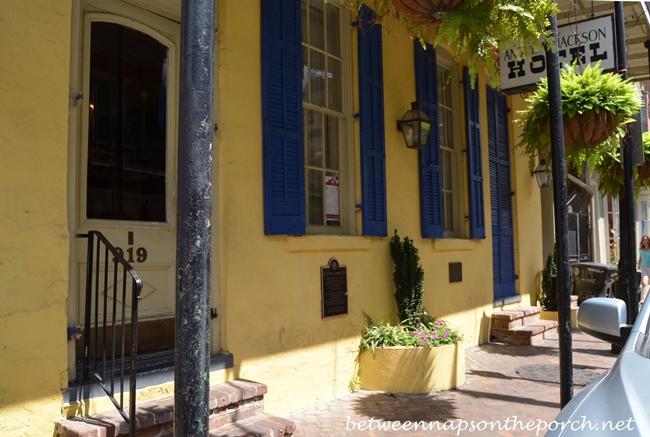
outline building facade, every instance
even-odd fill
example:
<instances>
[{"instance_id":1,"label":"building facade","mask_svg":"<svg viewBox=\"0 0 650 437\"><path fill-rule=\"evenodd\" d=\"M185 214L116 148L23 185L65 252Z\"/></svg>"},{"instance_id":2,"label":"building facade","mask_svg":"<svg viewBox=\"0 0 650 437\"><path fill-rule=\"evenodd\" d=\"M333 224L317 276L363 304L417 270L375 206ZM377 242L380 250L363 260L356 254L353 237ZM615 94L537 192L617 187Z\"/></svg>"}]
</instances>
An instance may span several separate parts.
<instances>
[{"instance_id":1,"label":"building facade","mask_svg":"<svg viewBox=\"0 0 650 437\"><path fill-rule=\"evenodd\" d=\"M424 309L462 331L466 348L489 341L490 314L507 306L536 304L535 277L543 266L541 193L527 167L527 160L513 149L519 128L511 122L524 100L499 93L482 73L472 89L461 61L455 66L448 48L421 47L397 28L387 33L366 19L355 23L338 2L317 0L219 0L215 39L213 198L211 285L211 353L232 355L233 365L210 375L214 382L243 377L269 385L265 408L272 414L286 414L345 394L356 371L355 361L364 312L374 319L397 322L389 242L395 231L414 240L425 274ZM0 428L5 436L51 435L57 419L111 409L110 402L97 398L70 400L65 394L75 379L82 339L67 338L66 330L83 326L87 241L76 236L97 229L118 247L144 280L139 320L141 345L148 351L172 347L175 305L178 96L180 65L180 0L34 0L3 3L0 57L1 182L0 249L0 375ZM333 258L347 270L347 312L324 318L321 269ZM395 124L416 100L434 122L428 148L410 151ZM169 381L142 390L139 399L173 392Z\"/></svg>"}]
</instances>

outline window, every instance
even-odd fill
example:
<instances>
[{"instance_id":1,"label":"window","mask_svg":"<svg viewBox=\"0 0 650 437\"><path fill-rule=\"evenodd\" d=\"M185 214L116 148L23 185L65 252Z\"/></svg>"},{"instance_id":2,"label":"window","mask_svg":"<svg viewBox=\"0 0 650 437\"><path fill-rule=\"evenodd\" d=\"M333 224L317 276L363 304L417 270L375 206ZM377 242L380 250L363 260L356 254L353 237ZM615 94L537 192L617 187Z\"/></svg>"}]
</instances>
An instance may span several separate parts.
<instances>
[{"instance_id":1,"label":"window","mask_svg":"<svg viewBox=\"0 0 650 437\"><path fill-rule=\"evenodd\" d=\"M352 86L349 14L335 2L328 3L321 0L262 0L262 99L264 186L264 231L266 235L302 235L309 233L354 234L354 206L361 210L362 234L366 236L387 236L387 224L385 177L385 156L381 38L381 26L374 24L374 13L364 6L360 12L364 17L358 27L359 119L360 133L361 205L354 205L354 142L352 136Z\"/></svg>"},{"instance_id":2,"label":"window","mask_svg":"<svg viewBox=\"0 0 650 437\"><path fill-rule=\"evenodd\" d=\"M439 121L439 140L442 162L441 168L443 208L444 214L444 237L464 237L463 205L464 201L462 156L459 115L460 111L459 89L451 78L451 64L449 56L439 50L437 58L438 63L437 68L438 101Z\"/></svg>"},{"instance_id":3,"label":"window","mask_svg":"<svg viewBox=\"0 0 650 437\"><path fill-rule=\"evenodd\" d=\"M451 56L441 51L438 53L428 44L425 50L419 42L415 42L416 99L420 102L421 109L425 111L433 122L428 146L419 150L421 229L423 238L466 238L465 213L465 187L460 122L460 88L453 79ZM465 102L467 170L467 192L469 200L469 218L470 239L485 239L483 204L483 189L478 92L469 86L470 82L467 69L465 69L463 83Z\"/></svg>"},{"instance_id":4,"label":"window","mask_svg":"<svg viewBox=\"0 0 650 437\"><path fill-rule=\"evenodd\" d=\"M168 220L166 213L167 149L166 120L167 114L166 90L167 47L144 33L115 23L91 22L91 33L88 144L86 217L90 219L122 220L164 222Z\"/></svg>"},{"instance_id":5,"label":"window","mask_svg":"<svg viewBox=\"0 0 650 437\"><path fill-rule=\"evenodd\" d=\"M343 48L342 16L346 15L337 5L319 0L301 0L302 86L304 141L307 233L345 232L348 220L347 207L349 203L346 189L352 182L346 171L351 159L345 155L346 146L349 142L346 135L349 116L344 99L345 73L344 64L349 64L349 57L344 58L346 52Z\"/></svg>"}]
</instances>

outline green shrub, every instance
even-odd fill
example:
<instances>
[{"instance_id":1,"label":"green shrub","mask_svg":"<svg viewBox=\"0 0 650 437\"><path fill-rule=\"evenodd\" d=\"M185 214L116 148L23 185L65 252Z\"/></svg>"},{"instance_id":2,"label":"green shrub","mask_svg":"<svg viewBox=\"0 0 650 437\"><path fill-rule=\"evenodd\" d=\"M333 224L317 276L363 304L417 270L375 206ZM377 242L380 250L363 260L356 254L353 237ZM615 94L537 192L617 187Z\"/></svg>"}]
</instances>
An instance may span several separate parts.
<instances>
[{"instance_id":1,"label":"green shrub","mask_svg":"<svg viewBox=\"0 0 650 437\"><path fill-rule=\"evenodd\" d=\"M401 321L407 320L417 316L423 312L421 308L424 283L424 273L419 263L418 249L413 244L414 241L405 236L402 242L395 229L395 233L390 242L390 251L395 267L393 277L394 284L396 289L394 296L396 300L398 311L398 316Z\"/></svg>"},{"instance_id":2,"label":"green shrub","mask_svg":"<svg viewBox=\"0 0 650 437\"><path fill-rule=\"evenodd\" d=\"M547 258L545 267L542 272L542 292L540 302L547 311L557 311L558 309L557 271L554 254L549 254Z\"/></svg>"}]
</instances>

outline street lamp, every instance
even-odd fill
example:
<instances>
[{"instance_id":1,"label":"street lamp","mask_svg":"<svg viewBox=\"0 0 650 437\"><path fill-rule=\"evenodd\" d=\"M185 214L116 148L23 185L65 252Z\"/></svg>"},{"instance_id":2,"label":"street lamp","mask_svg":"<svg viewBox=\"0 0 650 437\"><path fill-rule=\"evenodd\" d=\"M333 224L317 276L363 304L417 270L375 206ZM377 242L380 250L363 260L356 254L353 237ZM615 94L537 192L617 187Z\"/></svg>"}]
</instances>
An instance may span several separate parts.
<instances>
[{"instance_id":1,"label":"street lamp","mask_svg":"<svg viewBox=\"0 0 650 437\"><path fill-rule=\"evenodd\" d=\"M419 102L412 102L412 108L406 112L402 119L397 121L397 129L403 133L404 139L408 148L415 149L425 148L428 144L432 122L425 112L419 108Z\"/></svg>"},{"instance_id":2,"label":"street lamp","mask_svg":"<svg viewBox=\"0 0 650 437\"><path fill-rule=\"evenodd\" d=\"M539 164L533 172L533 175L536 177L539 188L545 187L549 187L552 183L552 174L550 166L547 165L544 159L540 159Z\"/></svg>"}]
</instances>

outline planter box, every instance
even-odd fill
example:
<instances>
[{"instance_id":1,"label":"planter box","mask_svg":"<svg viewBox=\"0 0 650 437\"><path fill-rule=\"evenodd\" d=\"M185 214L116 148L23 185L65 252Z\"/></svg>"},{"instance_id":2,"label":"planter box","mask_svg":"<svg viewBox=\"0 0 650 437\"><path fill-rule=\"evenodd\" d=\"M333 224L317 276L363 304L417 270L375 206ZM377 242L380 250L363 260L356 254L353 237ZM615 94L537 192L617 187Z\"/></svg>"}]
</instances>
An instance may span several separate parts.
<instances>
[{"instance_id":1,"label":"planter box","mask_svg":"<svg viewBox=\"0 0 650 437\"><path fill-rule=\"evenodd\" d=\"M559 323L558 316L558 311L547 311L545 310L540 313L540 318L543 320L558 321ZM578 329L577 316L578 308L571 308L571 329Z\"/></svg>"},{"instance_id":2,"label":"planter box","mask_svg":"<svg viewBox=\"0 0 650 437\"><path fill-rule=\"evenodd\" d=\"M463 344L455 344L431 348L397 347L377 348L374 359L370 350L363 352L359 358L359 374L362 389L377 391L383 391L401 393L425 393L445 390L461 386L465 381L465 350Z\"/></svg>"}]
</instances>

